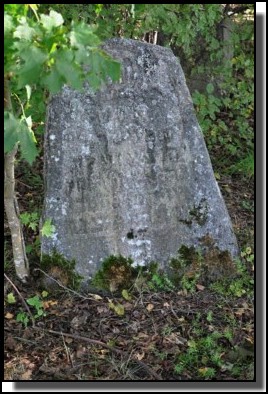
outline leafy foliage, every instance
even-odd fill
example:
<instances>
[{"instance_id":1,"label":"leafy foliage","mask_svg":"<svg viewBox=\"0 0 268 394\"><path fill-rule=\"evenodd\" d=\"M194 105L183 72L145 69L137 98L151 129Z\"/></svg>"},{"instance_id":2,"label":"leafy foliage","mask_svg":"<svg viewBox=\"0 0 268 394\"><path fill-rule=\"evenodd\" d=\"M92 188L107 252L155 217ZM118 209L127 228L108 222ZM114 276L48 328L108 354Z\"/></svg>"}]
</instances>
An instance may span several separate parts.
<instances>
[{"instance_id":1,"label":"leafy foliage","mask_svg":"<svg viewBox=\"0 0 268 394\"><path fill-rule=\"evenodd\" d=\"M115 36L147 40L151 33L157 32L157 44L170 47L180 59L192 94L199 121L209 149L216 158L213 162L215 169L231 173L238 172L243 176L252 177L254 171L253 148L254 88L254 4L234 4L107 4L103 5L89 4L47 4L40 6L42 10L48 11L53 9L60 12L69 23L72 19L95 25L97 35L103 39ZM229 39L225 40L224 34L230 25Z\"/></svg>"},{"instance_id":2,"label":"leafy foliage","mask_svg":"<svg viewBox=\"0 0 268 394\"><path fill-rule=\"evenodd\" d=\"M20 215L20 218L23 225L27 226L33 230L34 231L35 231L38 225L38 222L39 216L37 212L30 213L26 212Z\"/></svg>"},{"instance_id":3,"label":"leafy foliage","mask_svg":"<svg viewBox=\"0 0 268 394\"><path fill-rule=\"evenodd\" d=\"M52 93L58 92L65 83L76 89L83 89L83 81L88 81L93 89L98 89L109 77L113 82L120 78L120 64L99 48L100 40L95 33L95 28L84 23L73 23L69 25L64 25L64 20L61 14L53 10L46 14L37 15L37 5L9 5L5 6L5 38L4 42L5 52L4 62L5 66L5 76L11 78L11 90L21 97L21 90L26 89L28 99L27 103L29 109L37 103L40 92L47 90ZM36 156L35 140L31 129L27 123L24 115L20 121L13 113L5 112L5 152L11 151L16 143L20 142L22 156L31 164ZM29 11L34 11L34 17L29 17ZM29 95L29 88L33 92L32 96ZM37 101L35 101L35 91L37 95ZM42 107L43 117L45 107Z\"/></svg>"},{"instance_id":4,"label":"leafy foliage","mask_svg":"<svg viewBox=\"0 0 268 394\"><path fill-rule=\"evenodd\" d=\"M37 150L35 144L36 141L33 133L31 129L24 119L18 120L11 112L5 111L4 114L4 149L5 153L10 152L15 146L19 141L21 150L22 157L27 160L31 165L37 155Z\"/></svg>"}]
</instances>

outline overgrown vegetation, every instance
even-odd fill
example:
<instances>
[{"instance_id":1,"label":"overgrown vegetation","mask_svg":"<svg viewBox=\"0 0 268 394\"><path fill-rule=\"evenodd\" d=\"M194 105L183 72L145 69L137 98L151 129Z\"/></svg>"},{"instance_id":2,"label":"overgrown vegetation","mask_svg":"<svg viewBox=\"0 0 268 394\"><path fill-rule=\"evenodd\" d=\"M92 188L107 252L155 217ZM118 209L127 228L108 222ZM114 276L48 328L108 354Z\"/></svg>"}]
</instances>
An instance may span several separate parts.
<instances>
[{"instance_id":1,"label":"overgrown vegetation","mask_svg":"<svg viewBox=\"0 0 268 394\"><path fill-rule=\"evenodd\" d=\"M114 255L108 257L102 262L102 266L95 275L92 281L92 285L100 289L113 291L127 289L132 286L134 280L137 275L137 271L132 265L134 261L130 258L126 258L120 255L118 256L112 256Z\"/></svg>"},{"instance_id":2,"label":"overgrown vegetation","mask_svg":"<svg viewBox=\"0 0 268 394\"><path fill-rule=\"evenodd\" d=\"M71 5L59 4L51 4L41 5L41 10L47 11L52 9L61 13L66 21L80 21L97 26L96 34L103 39L120 36L121 37L144 40L171 48L175 55L179 56L189 86L192 94L198 118L210 152L214 152L212 159L215 170L224 173L239 173L243 176L250 178L254 173L254 55L254 3L248 4L107 4L95 5L75 4Z\"/></svg>"},{"instance_id":3,"label":"overgrown vegetation","mask_svg":"<svg viewBox=\"0 0 268 394\"><path fill-rule=\"evenodd\" d=\"M41 269L45 271L52 279L48 277L42 277L42 284L45 289L50 288L57 288L53 279L55 279L65 286L74 290L79 290L81 282L83 278L82 276L78 274L75 268L76 263L74 259L69 260L59 253L55 251L50 255L43 255L41 261L40 265Z\"/></svg>"},{"instance_id":4,"label":"overgrown vegetation","mask_svg":"<svg viewBox=\"0 0 268 394\"><path fill-rule=\"evenodd\" d=\"M30 266L40 268L50 276L40 283L39 276L25 287L15 278L10 232L5 220L5 243L4 266L38 323L37 328L32 327L30 316L17 292L5 281L5 380L159 380L254 380L254 301L253 192L254 159L253 52L253 4L71 4L42 4L38 9L31 5L4 5L9 16L5 21L5 76L9 81L14 114L4 117L12 132L6 143L9 147L18 140L18 130L28 136L21 140L22 151L17 157L16 175L19 206ZM232 264L228 255L211 247L205 255L201 250L184 247L170 263L170 272L164 273L155 262L146 268L133 267L132 260L119 256L109 256L94 279L94 284L110 292L107 297L96 294L71 295L63 287L79 290L80 277L74 270L74 261L66 261L61 255L45 256L40 264L39 221L43 194L42 143L48 88L53 92L66 82L77 88L81 85L77 64L66 62L66 52L70 54L68 33L73 28L78 43L83 46L87 37L94 46L103 39L119 36L140 39L170 47L180 59L192 94L199 122L205 137L216 175L228 206L241 249L241 258ZM111 70L99 52L91 80L97 87L103 77L98 70L111 72L114 79L118 74L118 68ZM222 34L230 18L234 30L228 40L223 40ZM34 32L37 22L36 14L43 14L41 26ZM31 162L37 153L37 159L31 168L25 160L28 154ZM43 231L48 235L53 233L51 221ZM46 64L40 79L39 73L41 64ZM37 151L34 147L33 132L37 141ZM39 89L38 84L43 80L45 88ZM50 11L61 13L64 23L58 15ZM64 68L53 67L59 62ZM228 278L228 272L233 272L233 278ZM80 28L78 22L87 24ZM88 338L88 342L78 336Z\"/></svg>"}]
</instances>

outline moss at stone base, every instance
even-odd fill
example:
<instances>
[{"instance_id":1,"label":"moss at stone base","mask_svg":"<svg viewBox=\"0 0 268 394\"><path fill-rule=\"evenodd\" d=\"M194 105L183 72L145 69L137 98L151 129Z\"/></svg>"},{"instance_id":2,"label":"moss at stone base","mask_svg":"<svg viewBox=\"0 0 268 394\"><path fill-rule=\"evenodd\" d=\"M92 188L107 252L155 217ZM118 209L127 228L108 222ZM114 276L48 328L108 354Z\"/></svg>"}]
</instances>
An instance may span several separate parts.
<instances>
[{"instance_id":1,"label":"moss at stone base","mask_svg":"<svg viewBox=\"0 0 268 394\"><path fill-rule=\"evenodd\" d=\"M200 248L196 249L193 247L188 247L184 245L181 246L178 252L178 257L171 259L169 265L170 274L175 285L179 286L186 281L195 282L198 280L198 284L207 285L217 280L234 277L237 273L236 267L228 251L222 251L217 247L212 239L208 236L201 238L200 241Z\"/></svg>"},{"instance_id":2,"label":"moss at stone base","mask_svg":"<svg viewBox=\"0 0 268 394\"><path fill-rule=\"evenodd\" d=\"M44 287L56 289L58 286L56 282L53 279L58 280L61 284L74 290L78 290L83 279L83 277L76 272L75 267L76 263L74 259L70 260L66 259L63 255L59 253L54 250L51 255L43 255L40 265L41 269L54 279L47 278L49 277L43 276L41 282Z\"/></svg>"},{"instance_id":3,"label":"moss at stone base","mask_svg":"<svg viewBox=\"0 0 268 394\"><path fill-rule=\"evenodd\" d=\"M91 285L103 290L115 291L124 289L128 289L132 284L137 274L137 269L132 266L133 262L132 258L126 258L120 255L118 256L111 255L104 260L101 268L95 275L91 282Z\"/></svg>"}]
</instances>

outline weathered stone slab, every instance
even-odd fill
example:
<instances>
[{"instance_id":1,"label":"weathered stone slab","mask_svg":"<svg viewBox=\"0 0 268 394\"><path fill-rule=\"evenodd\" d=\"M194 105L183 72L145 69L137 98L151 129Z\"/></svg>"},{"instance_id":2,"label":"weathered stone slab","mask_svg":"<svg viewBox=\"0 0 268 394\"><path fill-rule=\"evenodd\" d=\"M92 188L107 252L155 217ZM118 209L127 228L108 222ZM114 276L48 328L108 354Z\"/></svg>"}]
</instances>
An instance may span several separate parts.
<instances>
[{"instance_id":1,"label":"weathered stone slab","mask_svg":"<svg viewBox=\"0 0 268 394\"><path fill-rule=\"evenodd\" d=\"M232 256L237 255L237 245L228 213L213 173L209 156L194 111L192 102L179 61L169 49L132 40L112 39L105 44L104 49L122 63L122 78L120 83L108 84L95 94L88 88L86 93L75 92L66 87L60 94L54 96L48 108L47 127L45 138L45 172L46 186L44 210L44 218L51 218L56 228L53 238L42 238L42 253L50 253L54 247L68 258L76 258L78 272L89 279L100 266L102 259L112 254L119 254L132 257L137 264L145 264L152 260L157 261L164 266L170 258L175 255L181 245L198 246L201 238L207 235L214 239L221 250L228 250Z\"/></svg>"}]
</instances>

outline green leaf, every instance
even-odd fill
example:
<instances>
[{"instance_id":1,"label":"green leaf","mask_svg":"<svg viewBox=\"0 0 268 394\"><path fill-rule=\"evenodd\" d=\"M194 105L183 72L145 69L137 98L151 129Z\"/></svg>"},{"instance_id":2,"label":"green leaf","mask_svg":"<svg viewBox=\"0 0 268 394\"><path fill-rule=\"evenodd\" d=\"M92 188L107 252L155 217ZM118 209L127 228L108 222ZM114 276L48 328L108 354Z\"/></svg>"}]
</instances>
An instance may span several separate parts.
<instances>
[{"instance_id":1,"label":"green leaf","mask_svg":"<svg viewBox=\"0 0 268 394\"><path fill-rule=\"evenodd\" d=\"M64 22L64 20L61 14L60 14L55 11L51 10L49 14L49 15L40 14L40 21L44 28L50 32L54 27L58 27L62 25Z\"/></svg>"},{"instance_id":2,"label":"green leaf","mask_svg":"<svg viewBox=\"0 0 268 394\"><path fill-rule=\"evenodd\" d=\"M52 219L47 219L44 224L41 230L42 237L43 236L50 237L52 237L54 232L55 232L55 226L51 224Z\"/></svg>"},{"instance_id":3,"label":"green leaf","mask_svg":"<svg viewBox=\"0 0 268 394\"><path fill-rule=\"evenodd\" d=\"M4 149L5 153L10 152L14 147L17 142L19 142L22 156L29 164L33 164L32 163L37 155L37 150L36 148L34 134L29 128L24 120L20 121L14 117L14 116L11 112L5 111L4 114Z\"/></svg>"},{"instance_id":4,"label":"green leaf","mask_svg":"<svg viewBox=\"0 0 268 394\"><path fill-rule=\"evenodd\" d=\"M16 303L16 300L13 293L9 293L7 296L7 301L9 304L13 304Z\"/></svg>"},{"instance_id":5,"label":"green leaf","mask_svg":"<svg viewBox=\"0 0 268 394\"><path fill-rule=\"evenodd\" d=\"M48 55L38 48L31 44L26 45L26 46L20 43L15 43L18 50L18 54L24 62L20 64L17 71L18 77L18 90L29 84L38 83L40 79L40 75L44 64L48 57Z\"/></svg>"},{"instance_id":6,"label":"green leaf","mask_svg":"<svg viewBox=\"0 0 268 394\"><path fill-rule=\"evenodd\" d=\"M17 38L29 41L32 40L33 37L36 33L35 29L29 26L25 17L22 17L20 20L20 24L19 24L14 32L14 37Z\"/></svg>"},{"instance_id":7,"label":"green leaf","mask_svg":"<svg viewBox=\"0 0 268 394\"><path fill-rule=\"evenodd\" d=\"M220 180L221 178L220 174L218 172L214 172L214 175L217 180Z\"/></svg>"},{"instance_id":8,"label":"green leaf","mask_svg":"<svg viewBox=\"0 0 268 394\"><path fill-rule=\"evenodd\" d=\"M35 231L38 225L38 224L34 222L30 222L28 227L30 228L34 231Z\"/></svg>"},{"instance_id":9,"label":"green leaf","mask_svg":"<svg viewBox=\"0 0 268 394\"><path fill-rule=\"evenodd\" d=\"M102 79L95 74L93 73L89 73L87 76L87 80L89 83L91 88L95 91L100 88L100 87L102 84Z\"/></svg>"},{"instance_id":10,"label":"green leaf","mask_svg":"<svg viewBox=\"0 0 268 394\"><path fill-rule=\"evenodd\" d=\"M100 40L97 35L93 34L92 27L87 25L84 23L80 23L78 24L73 24L73 28L69 35L70 39L71 46L78 48L81 46L95 46L99 45L101 41Z\"/></svg>"},{"instance_id":11,"label":"green leaf","mask_svg":"<svg viewBox=\"0 0 268 394\"><path fill-rule=\"evenodd\" d=\"M44 315L44 311L42 309L38 309L38 307L36 307L37 309L37 315L36 313L35 317L40 317L40 316Z\"/></svg>"},{"instance_id":12,"label":"green leaf","mask_svg":"<svg viewBox=\"0 0 268 394\"><path fill-rule=\"evenodd\" d=\"M118 81L120 79L121 73L121 64L119 62L112 60L110 60L108 66L108 75L111 77L112 81Z\"/></svg>"},{"instance_id":13,"label":"green leaf","mask_svg":"<svg viewBox=\"0 0 268 394\"><path fill-rule=\"evenodd\" d=\"M53 68L49 74L42 78L42 83L47 87L49 91L53 94L57 93L61 89L64 84L64 79L61 75L56 68Z\"/></svg>"},{"instance_id":14,"label":"green leaf","mask_svg":"<svg viewBox=\"0 0 268 394\"><path fill-rule=\"evenodd\" d=\"M13 20L11 16L6 13L4 15L4 35L5 35L11 32L14 28Z\"/></svg>"},{"instance_id":15,"label":"green leaf","mask_svg":"<svg viewBox=\"0 0 268 394\"><path fill-rule=\"evenodd\" d=\"M31 165L35 159L38 154L38 152L36 146L36 142L33 131L28 128L24 122L22 124L21 122L21 127L19 137L20 146L22 157L23 158Z\"/></svg>"},{"instance_id":16,"label":"green leaf","mask_svg":"<svg viewBox=\"0 0 268 394\"><path fill-rule=\"evenodd\" d=\"M26 328L29 321L29 317L26 314L25 312L21 312L19 313L18 313L16 317L16 321L21 322L25 325Z\"/></svg>"},{"instance_id":17,"label":"green leaf","mask_svg":"<svg viewBox=\"0 0 268 394\"><path fill-rule=\"evenodd\" d=\"M31 306L35 306L36 309L38 309L42 308L43 305L41 300L40 300L39 296L36 295L36 296L29 298L26 300L29 305Z\"/></svg>"},{"instance_id":18,"label":"green leaf","mask_svg":"<svg viewBox=\"0 0 268 394\"><path fill-rule=\"evenodd\" d=\"M114 306L114 311L118 314L116 315L123 316L125 312L124 307L123 305L119 304L118 304Z\"/></svg>"},{"instance_id":19,"label":"green leaf","mask_svg":"<svg viewBox=\"0 0 268 394\"><path fill-rule=\"evenodd\" d=\"M122 295L125 300L130 301L132 299L127 290L125 289L123 290L122 291Z\"/></svg>"},{"instance_id":20,"label":"green leaf","mask_svg":"<svg viewBox=\"0 0 268 394\"><path fill-rule=\"evenodd\" d=\"M22 224L24 225L28 225L30 221L30 217L31 217L30 213L25 212L25 213L20 214L20 219Z\"/></svg>"},{"instance_id":21,"label":"green leaf","mask_svg":"<svg viewBox=\"0 0 268 394\"><path fill-rule=\"evenodd\" d=\"M4 152L6 153L10 152L18 141L18 130L20 126L18 119L15 118L11 112L5 111L4 114Z\"/></svg>"},{"instance_id":22,"label":"green leaf","mask_svg":"<svg viewBox=\"0 0 268 394\"><path fill-rule=\"evenodd\" d=\"M124 307L124 306L120 304L116 304L116 306L113 302L109 302L108 307L109 305L110 309L114 310L119 316L123 316L125 312Z\"/></svg>"},{"instance_id":23,"label":"green leaf","mask_svg":"<svg viewBox=\"0 0 268 394\"><path fill-rule=\"evenodd\" d=\"M42 296L44 298L48 296L48 292L44 290L44 292L43 290L41 294Z\"/></svg>"},{"instance_id":24,"label":"green leaf","mask_svg":"<svg viewBox=\"0 0 268 394\"><path fill-rule=\"evenodd\" d=\"M62 50L57 53L56 61L55 66L58 72L61 76L66 82L68 84L75 89L81 89L83 86L82 79L81 70L79 66L75 64L74 59L74 55L73 51L67 50Z\"/></svg>"},{"instance_id":25,"label":"green leaf","mask_svg":"<svg viewBox=\"0 0 268 394\"><path fill-rule=\"evenodd\" d=\"M212 83L208 83L206 87L207 93L210 94L214 91L214 87Z\"/></svg>"}]
</instances>

